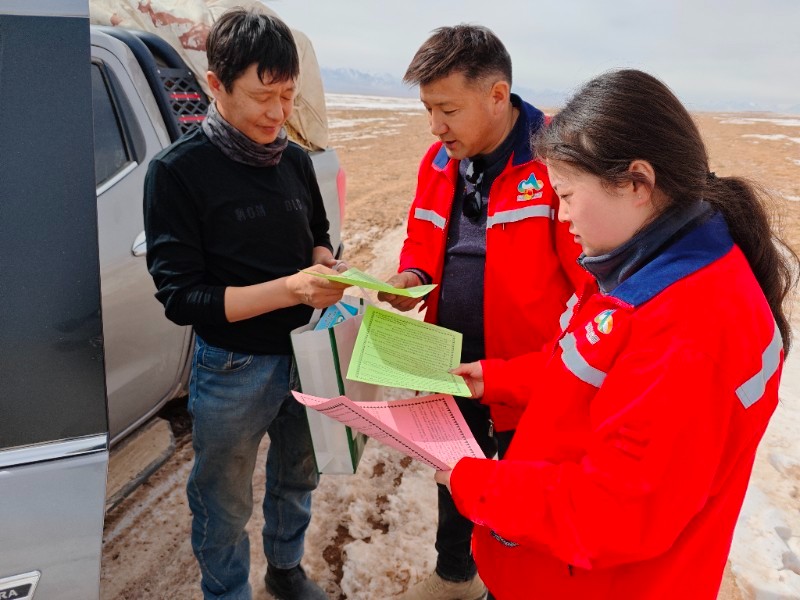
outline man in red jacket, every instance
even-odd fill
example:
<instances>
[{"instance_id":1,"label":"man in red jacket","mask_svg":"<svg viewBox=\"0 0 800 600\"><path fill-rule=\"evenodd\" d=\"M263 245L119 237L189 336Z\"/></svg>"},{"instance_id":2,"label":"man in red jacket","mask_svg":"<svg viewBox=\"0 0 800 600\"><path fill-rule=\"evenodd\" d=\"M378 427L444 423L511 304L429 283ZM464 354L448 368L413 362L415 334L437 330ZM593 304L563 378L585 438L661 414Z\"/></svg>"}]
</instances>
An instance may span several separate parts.
<instances>
[{"instance_id":1,"label":"man in red jacket","mask_svg":"<svg viewBox=\"0 0 800 600\"><path fill-rule=\"evenodd\" d=\"M419 48L404 77L407 83L420 85L420 97L427 110L432 134L439 138L422 159L416 193L408 218L408 236L401 251L399 272L388 281L400 288L435 282L439 287L425 299L425 320L463 333L462 363L486 358L508 358L540 349L558 330L558 318L585 275L575 262L580 251L565 226L554 219L558 204L543 164L533 160L530 138L546 121L543 113L510 92L512 77L511 60L503 44L490 30L479 26L461 25L440 28ZM470 548L472 524L459 514L447 489L439 485L439 520L436 543L438 558L435 572L401 597L406 600L482 598L487 591L477 574ZM523 408L507 408L487 394L482 401L457 398L463 415L487 456L505 452ZM380 293L379 298L404 311L415 307L420 300Z\"/></svg>"}]
</instances>

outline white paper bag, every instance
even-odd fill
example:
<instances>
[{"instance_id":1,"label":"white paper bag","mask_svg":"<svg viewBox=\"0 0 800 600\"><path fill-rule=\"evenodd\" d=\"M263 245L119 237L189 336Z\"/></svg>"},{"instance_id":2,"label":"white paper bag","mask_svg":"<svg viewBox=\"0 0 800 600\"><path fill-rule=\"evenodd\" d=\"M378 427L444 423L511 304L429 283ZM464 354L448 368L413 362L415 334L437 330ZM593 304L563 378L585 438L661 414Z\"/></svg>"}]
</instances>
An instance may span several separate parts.
<instances>
[{"instance_id":1,"label":"white paper bag","mask_svg":"<svg viewBox=\"0 0 800 600\"><path fill-rule=\"evenodd\" d=\"M342 301L359 308L358 314L339 323L332 328L313 331L322 311L315 311L309 324L291 331L291 340L302 391L307 394L329 398L344 395L355 401L377 401L382 399L383 387L345 379L366 304L363 298L344 296ZM313 444L317 468L320 473L355 473L367 439L363 434L353 431L348 427L307 407L306 411Z\"/></svg>"}]
</instances>

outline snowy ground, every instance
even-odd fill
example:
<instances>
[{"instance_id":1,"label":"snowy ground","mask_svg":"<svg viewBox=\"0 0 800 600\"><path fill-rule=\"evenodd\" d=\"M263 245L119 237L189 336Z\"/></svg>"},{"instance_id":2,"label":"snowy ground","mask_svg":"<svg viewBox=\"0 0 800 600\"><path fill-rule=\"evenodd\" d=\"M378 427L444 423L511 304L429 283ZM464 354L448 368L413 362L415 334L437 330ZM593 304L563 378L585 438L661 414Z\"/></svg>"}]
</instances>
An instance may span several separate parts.
<instances>
[{"instance_id":1,"label":"snowy ground","mask_svg":"<svg viewBox=\"0 0 800 600\"><path fill-rule=\"evenodd\" d=\"M760 447L751 481L735 534L730 560L732 570L746 598L762 600L784 600L800 598L800 331L795 328L795 347L784 366L780 394L781 400Z\"/></svg>"}]
</instances>

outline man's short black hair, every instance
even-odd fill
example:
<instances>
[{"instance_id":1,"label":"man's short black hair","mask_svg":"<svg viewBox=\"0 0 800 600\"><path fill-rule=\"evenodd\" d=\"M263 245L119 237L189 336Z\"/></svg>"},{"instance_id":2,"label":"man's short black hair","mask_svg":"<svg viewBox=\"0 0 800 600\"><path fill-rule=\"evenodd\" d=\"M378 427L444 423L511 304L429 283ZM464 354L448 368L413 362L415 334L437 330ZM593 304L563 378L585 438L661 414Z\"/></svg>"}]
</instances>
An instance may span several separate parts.
<instances>
[{"instance_id":1,"label":"man's short black hair","mask_svg":"<svg viewBox=\"0 0 800 600\"><path fill-rule=\"evenodd\" d=\"M511 58L500 39L489 29L478 25L461 24L455 26L437 28L416 53L404 76L403 80L410 85L425 85L459 71L469 82L477 82L493 77L499 77L512 84L512 71Z\"/></svg>"},{"instance_id":2,"label":"man's short black hair","mask_svg":"<svg viewBox=\"0 0 800 600\"><path fill-rule=\"evenodd\" d=\"M299 58L294 39L288 27L280 19L255 11L242 8L235 8L225 12L215 23L208 36L206 48L209 70L215 73L227 91L231 90L235 80L253 64L257 64L257 74L261 80L279 82L296 78L299 73Z\"/></svg>"}]
</instances>

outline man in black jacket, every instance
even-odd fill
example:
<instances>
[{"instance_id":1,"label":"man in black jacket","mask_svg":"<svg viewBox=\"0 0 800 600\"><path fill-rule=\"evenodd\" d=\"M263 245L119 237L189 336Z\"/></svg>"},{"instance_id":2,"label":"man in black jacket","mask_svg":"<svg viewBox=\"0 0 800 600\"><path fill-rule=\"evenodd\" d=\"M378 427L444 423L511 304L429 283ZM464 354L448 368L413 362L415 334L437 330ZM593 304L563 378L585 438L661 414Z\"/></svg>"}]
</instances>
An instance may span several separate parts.
<instances>
[{"instance_id":1,"label":"man in black jacket","mask_svg":"<svg viewBox=\"0 0 800 600\"><path fill-rule=\"evenodd\" d=\"M303 269L330 273L339 264L332 255L326 215L310 158L300 147L288 141L284 124L292 110L299 60L290 30L279 19L235 8L221 16L212 29L207 42L208 82L215 100L202 127L157 155L150 165L145 184L145 222L148 245L147 262L168 318L179 324L194 326L196 336L189 396L195 461L186 489L193 516L192 545L202 573L203 598L250 599L252 594L249 584L249 540L244 528L252 512L252 478L258 446L265 433L269 434L263 541L269 565L265 581L269 592L281 599L325 599L325 593L306 576L301 566L305 530L309 524L311 493L319 483L303 407L290 396L298 381L292 363L289 331L308 322L313 308L327 307L340 299L345 286L299 272Z\"/></svg>"}]
</instances>

